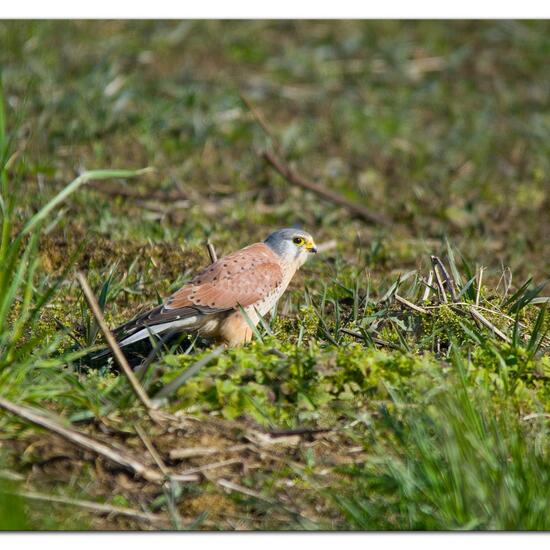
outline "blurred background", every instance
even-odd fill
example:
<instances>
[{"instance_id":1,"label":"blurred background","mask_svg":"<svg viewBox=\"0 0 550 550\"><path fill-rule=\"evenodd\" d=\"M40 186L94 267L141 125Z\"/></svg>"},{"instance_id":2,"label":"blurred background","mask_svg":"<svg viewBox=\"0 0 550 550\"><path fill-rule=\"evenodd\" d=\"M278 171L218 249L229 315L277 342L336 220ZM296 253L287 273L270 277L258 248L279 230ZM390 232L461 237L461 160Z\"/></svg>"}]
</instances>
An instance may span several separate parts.
<instances>
[{"instance_id":1,"label":"blurred background","mask_svg":"<svg viewBox=\"0 0 550 550\"><path fill-rule=\"evenodd\" d=\"M319 242L337 238L342 253L355 254L358 247L368 251L367 263L384 269L415 264L420 256L435 250L444 235L467 257L495 268L509 265L516 276L547 277L550 273L549 175L550 171L550 26L548 22L382 21L4 21L0 23L0 55L8 114L17 124L14 140L27 161L21 178L28 187L28 208L34 208L82 169L156 167L155 175L128 184L141 199L105 192L81 191L62 212L58 229L68 233L130 244L148 241L195 244L210 234L224 251L261 238L274 227L298 224L313 232ZM396 221L395 227L376 227L351 218L347 212L289 184L258 156L276 140L283 158L304 175ZM175 191L177 200L154 204L157 190ZM261 114L272 135L264 133L242 96ZM56 267L55 253L48 260Z\"/></svg>"}]
</instances>

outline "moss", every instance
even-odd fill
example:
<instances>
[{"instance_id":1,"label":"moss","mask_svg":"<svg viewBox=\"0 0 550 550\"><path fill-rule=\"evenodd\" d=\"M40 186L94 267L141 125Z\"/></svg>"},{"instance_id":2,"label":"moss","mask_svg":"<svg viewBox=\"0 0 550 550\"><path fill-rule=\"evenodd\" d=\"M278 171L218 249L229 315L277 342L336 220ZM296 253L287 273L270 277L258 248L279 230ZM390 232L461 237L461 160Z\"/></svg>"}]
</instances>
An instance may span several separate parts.
<instances>
[{"instance_id":1,"label":"moss","mask_svg":"<svg viewBox=\"0 0 550 550\"><path fill-rule=\"evenodd\" d=\"M278 316L273 323L272 329L276 336L278 341L283 344L290 343L296 343L299 337L305 343L315 339L317 335L320 323L318 315L313 306L300 305L296 314L290 317L286 317Z\"/></svg>"},{"instance_id":2,"label":"moss","mask_svg":"<svg viewBox=\"0 0 550 550\"><path fill-rule=\"evenodd\" d=\"M389 399L388 388L405 389L415 378L420 385L424 371L436 364L429 355L420 356L398 352L388 352L355 344L332 350L323 349L317 344L301 345L291 344L279 345L278 350L285 358L269 353L272 343L256 343L244 348L230 350L191 379L178 392L177 409L198 412L220 411L227 419L248 416L258 422L290 425L313 419L330 418L337 412L355 414L358 408L367 407L371 401ZM179 356L167 356L164 362L171 367L161 380L166 383L180 374L199 357Z\"/></svg>"}]
</instances>

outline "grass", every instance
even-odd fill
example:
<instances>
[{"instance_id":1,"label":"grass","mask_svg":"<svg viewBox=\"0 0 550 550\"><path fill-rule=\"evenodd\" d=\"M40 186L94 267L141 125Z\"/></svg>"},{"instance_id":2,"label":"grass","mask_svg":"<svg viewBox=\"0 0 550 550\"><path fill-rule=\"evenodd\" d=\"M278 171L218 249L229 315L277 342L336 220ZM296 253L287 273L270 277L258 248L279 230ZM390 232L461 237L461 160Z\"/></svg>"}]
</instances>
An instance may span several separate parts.
<instances>
[{"instance_id":1,"label":"grass","mask_svg":"<svg viewBox=\"0 0 550 550\"><path fill-rule=\"evenodd\" d=\"M439 389L436 394L420 402L397 403L404 416L396 420L395 415L385 414L385 420L391 437L377 445L378 449L362 467L355 467L348 472L355 485L353 491L339 503L344 509L351 524L358 529L457 530L528 530L547 529L549 524L546 509L549 493L548 428L541 415L519 418L515 409L508 406L505 394L497 407L486 385L468 381L467 366L461 357L455 356L453 362L460 382Z\"/></svg>"},{"instance_id":2,"label":"grass","mask_svg":"<svg viewBox=\"0 0 550 550\"><path fill-rule=\"evenodd\" d=\"M139 478L3 411L0 419L0 529L457 529L548 529L548 416L550 412L550 324L547 308L549 265L548 174L548 26L547 22L28 22L0 22L2 84L0 119L0 397L38 410L107 444L122 447L152 468L158 468L151 444L171 472L199 471L197 481L159 485ZM163 395L164 421L151 423L123 377L103 369L87 373L78 366L82 356L101 345L101 335L74 276L77 268L85 273L111 327L167 296L209 261L205 243L210 238L219 255L265 237L273 228L301 224L321 243L337 242L299 272L274 315L258 326L252 345L215 354L208 343L193 339L163 346L141 379L150 396ZM261 159L261 150L274 149L300 173L397 222L387 227L372 226L285 181ZM456 289L427 282L434 255L440 258ZM55 518L38 501L12 495L23 490L54 497ZM125 508L126 513L90 512L96 503ZM61 503L75 499L88 502L86 508ZM264 129L243 98L260 113Z\"/></svg>"}]
</instances>

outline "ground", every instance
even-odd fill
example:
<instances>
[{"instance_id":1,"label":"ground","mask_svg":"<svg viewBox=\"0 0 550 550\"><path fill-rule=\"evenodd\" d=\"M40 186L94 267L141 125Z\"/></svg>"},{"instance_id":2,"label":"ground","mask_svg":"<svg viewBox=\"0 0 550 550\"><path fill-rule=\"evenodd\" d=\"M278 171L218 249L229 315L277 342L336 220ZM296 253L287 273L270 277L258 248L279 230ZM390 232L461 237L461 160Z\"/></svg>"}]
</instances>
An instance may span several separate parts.
<instances>
[{"instance_id":1,"label":"ground","mask_svg":"<svg viewBox=\"0 0 550 550\"><path fill-rule=\"evenodd\" d=\"M550 492L547 420L550 414L550 363L545 281L550 277L550 208L549 27L547 22L252 21L2 22L0 32L4 116L0 118L2 236L0 251L0 398L27 407L134 457L150 469L188 475L188 481L157 483L3 409L0 415L0 529L550 529L546 506ZM313 234L322 251L297 274L274 315L260 326L253 344L212 357L161 404L162 416L151 418L135 398L125 378L105 369L87 371L80 357L103 340L74 275L80 269L89 280L111 328L160 301L210 261L204 244L210 239L219 256L264 238L274 228L299 225ZM212 352L209 342L186 342L161 351L142 381L150 396ZM390 221L375 224L285 178L262 157L265 150L276 154L293 172ZM85 170L136 170L151 167L147 172L85 182L39 220L33 216ZM440 258L442 286L429 276ZM93 503L118 508L93 510Z\"/></svg>"}]
</instances>

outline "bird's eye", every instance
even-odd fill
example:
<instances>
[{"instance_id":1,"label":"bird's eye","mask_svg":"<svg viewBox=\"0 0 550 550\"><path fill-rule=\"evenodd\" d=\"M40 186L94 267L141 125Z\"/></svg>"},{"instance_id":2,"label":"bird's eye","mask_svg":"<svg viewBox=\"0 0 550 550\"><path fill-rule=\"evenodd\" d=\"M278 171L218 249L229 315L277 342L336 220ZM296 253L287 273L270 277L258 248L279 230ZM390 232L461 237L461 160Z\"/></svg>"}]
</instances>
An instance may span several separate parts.
<instances>
[{"instance_id":1,"label":"bird's eye","mask_svg":"<svg viewBox=\"0 0 550 550\"><path fill-rule=\"evenodd\" d=\"M301 237L294 237L293 239L293 243L300 245L304 243L304 239Z\"/></svg>"}]
</instances>

